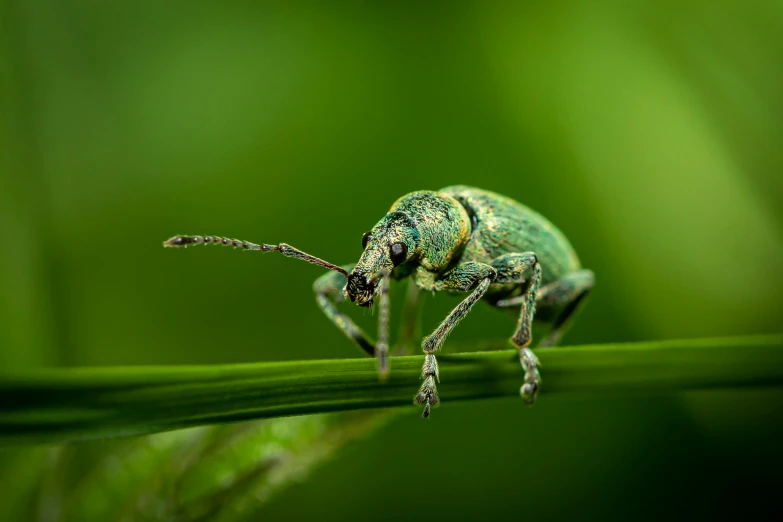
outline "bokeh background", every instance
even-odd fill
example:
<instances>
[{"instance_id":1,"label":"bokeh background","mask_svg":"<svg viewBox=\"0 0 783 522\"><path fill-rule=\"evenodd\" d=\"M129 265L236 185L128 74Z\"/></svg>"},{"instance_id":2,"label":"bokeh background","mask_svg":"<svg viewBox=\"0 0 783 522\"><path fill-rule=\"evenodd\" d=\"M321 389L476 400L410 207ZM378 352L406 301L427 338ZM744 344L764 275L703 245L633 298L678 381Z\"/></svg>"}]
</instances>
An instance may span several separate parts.
<instances>
[{"instance_id":1,"label":"bokeh background","mask_svg":"<svg viewBox=\"0 0 783 522\"><path fill-rule=\"evenodd\" d=\"M783 300L783 3L768 1L430 2L210 2L1 0L0 13L0 364L5 370L43 366L193 364L350 357L360 354L317 310L310 289L319 269L278 256L211 248L165 251L160 242L176 233L220 234L258 242L287 242L340 265L359 258L362 236L403 193L461 183L499 191L544 213L566 233L599 283L565 342L573 344L780 332ZM516 400L445 404L425 423L414 408L349 448L264 506L263 518L286 520L465 520L490 517L641 519L757 516L773 505L782 479L783 394L773 391L724 392L646 397L543 397L532 411ZM0 451L0 477L5 477L0 513L11 517L19 503L29 503L45 473L25 464L25 447ZM453 343L510 336L515 323L507 316L479 306L450 338ZM425 299L424 327L434 327L457 301L446 295ZM372 332L373 317L352 306L348 312ZM399 305L402 286L391 289Z\"/></svg>"}]
</instances>

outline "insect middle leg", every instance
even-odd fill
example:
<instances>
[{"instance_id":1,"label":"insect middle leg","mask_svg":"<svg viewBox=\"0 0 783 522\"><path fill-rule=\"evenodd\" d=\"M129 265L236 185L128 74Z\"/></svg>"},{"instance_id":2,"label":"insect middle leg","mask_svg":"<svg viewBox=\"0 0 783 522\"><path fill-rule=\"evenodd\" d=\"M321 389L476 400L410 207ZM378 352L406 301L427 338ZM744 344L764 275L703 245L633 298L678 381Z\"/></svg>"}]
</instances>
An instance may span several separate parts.
<instances>
[{"instance_id":1,"label":"insect middle leg","mask_svg":"<svg viewBox=\"0 0 783 522\"><path fill-rule=\"evenodd\" d=\"M512 343L518 348L520 363L524 371L524 383L520 390L520 394L527 404L531 405L535 402L540 385L539 361L530 348L532 322L535 314L537 294L541 283L542 275L542 269L534 252L527 252L518 254L514 253L505 255L493 260L492 264L498 271L499 276L497 282L524 282L524 291L522 295L516 298L514 305L521 305L517 328L511 339ZM529 278L525 281L524 276L526 272L530 273Z\"/></svg>"},{"instance_id":2,"label":"insect middle leg","mask_svg":"<svg viewBox=\"0 0 783 522\"><path fill-rule=\"evenodd\" d=\"M548 335L538 343L538 347L550 347L555 346L559 343L583 301L587 296L594 285L595 277L591 270L584 269L566 275L559 279L540 288L536 297L536 307L540 314L546 314L555 313L552 327ZM503 308L513 307L522 305L526 297L522 295L512 298L498 301L493 305Z\"/></svg>"},{"instance_id":3,"label":"insect middle leg","mask_svg":"<svg viewBox=\"0 0 783 522\"><path fill-rule=\"evenodd\" d=\"M554 310L556 314L552 327L547 336L538 343L538 347L550 347L558 344L569 327L581 305L595 284L595 276L591 270L584 269L563 276L560 280L552 282L541 289L537 301L537 307L543 311Z\"/></svg>"},{"instance_id":4,"label":"insect middle leg","mask_svg":"<svg viewBox=\"0 0 783 522\"><path fill-rule=\"evenodd\" d=\"M525 383L521 390L521 394L528 404L535 402L540 382L537 358L527 347L531 340L532 321L536 308L541 312L555 311L556 313L552 328L547 336L537 346L542 347L549 347L557 344L568 327L575 312L594 284L594 276L591 270L582 270L568 274L558 280L539 288L540 282L540 269L526 284L526 290L522 295L509 299L497 301L494 305L503 308L521 306L520 318L517 329L511 341L520 348L520 361L526 372Z\"/></svg>"}]
</instances>

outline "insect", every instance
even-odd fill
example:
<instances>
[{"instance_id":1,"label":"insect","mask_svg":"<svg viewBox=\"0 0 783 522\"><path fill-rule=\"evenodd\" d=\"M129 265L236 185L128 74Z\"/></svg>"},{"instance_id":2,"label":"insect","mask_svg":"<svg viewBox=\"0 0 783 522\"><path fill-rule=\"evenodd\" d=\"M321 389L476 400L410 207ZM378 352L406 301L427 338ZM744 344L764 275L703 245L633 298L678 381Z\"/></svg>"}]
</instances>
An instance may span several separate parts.
<instances>
[{"instance_id":1,"label":"insect","mask_svg":"<svg viewBox=\"0 0 783 522\"><path fill-rule=\"evenodd\" d=\"M163 243L167 248L201 244L226 245L267 252L275 251L331 270L314 282L317 304L328 318L349 338L368 354L375 357L382 378L389 373L389 281L412 278L416 290L468 294L421 344L425 355L422 371L422 384L413 401L423 407L423 417L429 417L432 408L438 405L439 366L435 355L451 332L480 299L494 307L513 311L519 319L510 343L518 348L519 358L524 374L520 394L528 405L535 402L541 383L538 359L529 347L533 319L551 325L548 334L537 346L546 347L557 345L580 305L594 285L594 272L582 268L574 250L564 235L542 215L511 199L496 193L466 186L450 186L437 191L419 191L408 194L395 201L390 210L362 239L363 252L357 264L337 266L285 244L258 244L215 236L176 236ZM362 307L371 307L378 300L379 310L377 343L373 344L351 319L338 310L337 305L347 299Z\"/></svg>"}]
</instances>

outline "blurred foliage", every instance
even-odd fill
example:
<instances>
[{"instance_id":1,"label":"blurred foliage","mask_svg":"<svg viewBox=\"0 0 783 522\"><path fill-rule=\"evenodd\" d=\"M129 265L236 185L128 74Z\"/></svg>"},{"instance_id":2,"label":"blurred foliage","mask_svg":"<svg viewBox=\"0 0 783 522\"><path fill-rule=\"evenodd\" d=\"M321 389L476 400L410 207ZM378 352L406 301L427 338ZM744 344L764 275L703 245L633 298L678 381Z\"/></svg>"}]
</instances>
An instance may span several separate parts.
<instances>
[{"instance_id":1,"label":"blurred foliage","mask_svg":"<svg viewBox=\"0 0 783 522\"><path fill-rule=\"evenodd\" d=\"M309 287L319 270L287 259L220 250L164 251L159 242L175 233L213 233L266 242L285 241L337 264L359 256L361 234L373 225L397 197L411 190L466 183L501 192L537 209L560 226L597 277L598 287L567 339L568 344L778 332L783 301L783 96L783 3L767 1L515 2L208 2L0 0L0 286L0 365L7 370L40 366L237 362L346 357L358 353L316 310ZM356 520L410 517L451 520L520 513L542 519L587 518L727 517L769 505L781 478L781 395L772 391L640 398L543 398L533 411L517 401L453 405L425 424L412 411L394 420L376 437L365 439L267 506L268 517ZM4 449L0 465L4 514L16 521L30 490L57 493L67 477L40 470L67 449ZM509 337L514 326L507 316L479 306L451 337L456 341ZM424 325L432 328L455 302L439 295L425 303ZM114 450L96 443L78 448L98 460ZM352 314L371 332L374 318L354 308ZM395 315L403 292L392 288ZM43 511L37 519L54 520L56 512Z\"/></svg>"},{"instance_id":2,"label":"blurred foliage","mask_svg":"<svg viewBox=\"0 0 783 522\"><path fill-rule=\"evenodd\" d=\"M368 432L390 416L390 411L353 414L313 415L204 428L196 428L142 437L25 450L28 458L45 477L39 482L26 480L17 482L9 475L9 482L16 482L15 503L4 503L1 513L9 520L78 520L82 521L191 520L238 520L253 512L282 487L306 477L312 467L331 457L336 449Z\"/></svg>"}]
</instances>

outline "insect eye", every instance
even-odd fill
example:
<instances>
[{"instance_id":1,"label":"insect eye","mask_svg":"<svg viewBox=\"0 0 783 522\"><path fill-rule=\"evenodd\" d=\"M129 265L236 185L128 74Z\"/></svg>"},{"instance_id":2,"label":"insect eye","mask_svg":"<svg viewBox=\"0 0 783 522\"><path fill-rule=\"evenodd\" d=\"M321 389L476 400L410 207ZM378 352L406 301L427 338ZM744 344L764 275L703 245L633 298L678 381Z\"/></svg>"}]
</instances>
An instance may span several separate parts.
<instances>
[{"instance_id":1,"label":"insect eye","mask_svg":"<svg viewBox=\"0 0 783 522\"><path fill-rule=\"evenodd\" d=\"M371 238L371 233L369 232L365 232L362 238L362 248L365 249L366 249L368 243Z\"/></svg>"},{"instance_id":2,"label":"insect eye","mask_svg":"<svg viewBox=\"0 0 783 522\"><path fill-rule=\"evenodd\" d=\"M407 258L408 250L406 245L398 242L391 245L390 250L390 258L395 267L405 262Z\"/></svg>"}]
</instances>

